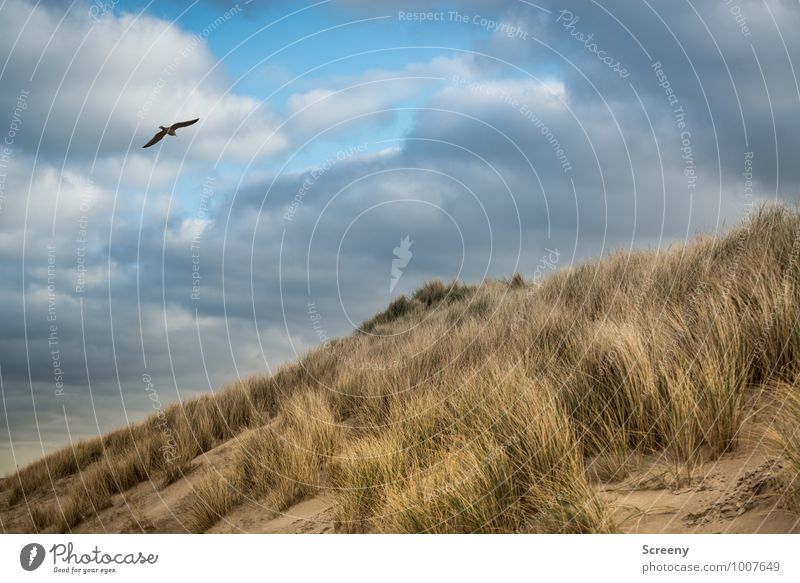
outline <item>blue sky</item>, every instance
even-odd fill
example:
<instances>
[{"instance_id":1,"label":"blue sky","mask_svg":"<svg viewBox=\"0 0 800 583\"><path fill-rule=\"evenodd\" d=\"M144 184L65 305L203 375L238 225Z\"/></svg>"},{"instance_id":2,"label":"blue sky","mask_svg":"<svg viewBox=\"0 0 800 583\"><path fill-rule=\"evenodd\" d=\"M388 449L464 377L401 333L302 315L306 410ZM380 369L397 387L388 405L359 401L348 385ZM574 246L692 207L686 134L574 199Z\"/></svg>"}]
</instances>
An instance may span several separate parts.
<instances>
[{"instance_id":1,"label":"blue sky","mask_svg":"<svg viewBox=\"0 0 800 583\"><path fill-rule=\"evenodd\" d=\"M395 298L436 277L474 283L519 272L530 278L548 249L558 249L560 269L616 251L681 245L698 234L724 232L766 201L795 201L800 190L800 87L796 65L800 50L800 4L740 0L740 19L722 2L680 5L669 2L547 2L464 0L448 4L419 0L337 0L314 6L291 2L123 1L103 12L101 3L6 0L0 4L0 214L0 374L3 408L0 423L0 472L66 443L142 419L152 409L141 376L152 378L164 403L208 392L244 375L267 373L313 349L321 340L307 309L313 301L327 337L347 334ZM198 117L200 122L144 151L141 147L161 124ZM394 250L406 236L414 241L410 260L396 285L391 283ZM58 389L48 318L55 313L58 361L64 386ZM440 14L437 20L411 21L404 14L422 11Z\"/></svg>"},{"instance_id":2,"label":"blue sky","mask_svg":"<svg viewBox=\"0 0 800 583\"><path fill-rule=\"evenodd\" d=\"M492 34L483 28L451 22L448 15L444 21L421 24L407 23L398 27L398 10L390 7L367 12L351 10L343 14L336 2L303 5L297 2L290 7L251 7L244 4L156 2L121 2L111 11L116 15L149 13L205 40L208 48L218 59L218 66L230 82L229 90L268 104L272 108L287 114L287 100L299 91L354 80L370 71L401 71L410 64L426 62L453 54L454 50L472 51L477 39L487 38ZM365 152L375 152L385 147L382 142L401 138L412 129L414 121L413 109L424 106L435 91L450 79L432 75L426 86L392 103L395 112L390 123L371 124L368 119L341 136L321 135L303 148L297 150L284 171L299 171L314 166L354 144L366 144ZM189 179L178 184L180 200L192 199L197 185ZM264 160L259 168L278 167L283 161ZM437 12L450 12L459 8L445 4L437 7ZM217 26L213 23L220 18L225 20Z\"/></svg>"}]
</instances>

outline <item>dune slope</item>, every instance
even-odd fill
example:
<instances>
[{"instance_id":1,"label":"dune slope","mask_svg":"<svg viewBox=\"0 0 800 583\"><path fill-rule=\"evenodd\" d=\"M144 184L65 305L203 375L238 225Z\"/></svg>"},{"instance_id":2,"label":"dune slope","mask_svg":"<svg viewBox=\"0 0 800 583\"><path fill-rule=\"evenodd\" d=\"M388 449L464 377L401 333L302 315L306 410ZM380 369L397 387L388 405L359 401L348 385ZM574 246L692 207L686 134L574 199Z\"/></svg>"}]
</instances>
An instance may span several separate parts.
<instances>
[{"instance_id":1,"label":"dune slope","mask_svg":"<svg viewBox=\"0 0 800 583\"><path fill-rule=\"evenodd\" d=\"M325 344L271 377L252 377L101 438L74 444L6 477L1 484L0 525L7 532L800 532L800 327L800 215L784 208L767 208L724 236L703 238L662 252L619 253L605 259L558 271L543 280L518 277L471 286L430 282L410 297L402 296L351 335Z\"/></svg>"}]
</instances>

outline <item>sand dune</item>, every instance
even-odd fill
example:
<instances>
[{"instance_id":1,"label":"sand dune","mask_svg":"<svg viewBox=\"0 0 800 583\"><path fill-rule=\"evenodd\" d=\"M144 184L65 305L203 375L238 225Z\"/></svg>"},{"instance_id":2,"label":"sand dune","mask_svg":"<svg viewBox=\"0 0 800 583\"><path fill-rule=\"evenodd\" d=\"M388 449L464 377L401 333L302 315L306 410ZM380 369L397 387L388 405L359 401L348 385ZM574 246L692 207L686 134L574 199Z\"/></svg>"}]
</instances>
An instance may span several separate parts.
<instances>
[{"instance_id":1,"label":"sand dune","mask_svg":"<svg viewBox=\"0 0 800 583\"><path fill-rule=\"evenodd\" d=\"M668 251L616 254L604 260L557 271L542 281L517 276L476 286L430 282L411 297L401 296L352 335L329 343L270 377L255 377L236 382L212 395L167 408L162 416L56 452L3 480L0 523L4 532L249 532L274 533L399 532L800 532L800 277L800 215L784 208L769 208L721 238L706 237Z\"/></svg>"}]
</instances>

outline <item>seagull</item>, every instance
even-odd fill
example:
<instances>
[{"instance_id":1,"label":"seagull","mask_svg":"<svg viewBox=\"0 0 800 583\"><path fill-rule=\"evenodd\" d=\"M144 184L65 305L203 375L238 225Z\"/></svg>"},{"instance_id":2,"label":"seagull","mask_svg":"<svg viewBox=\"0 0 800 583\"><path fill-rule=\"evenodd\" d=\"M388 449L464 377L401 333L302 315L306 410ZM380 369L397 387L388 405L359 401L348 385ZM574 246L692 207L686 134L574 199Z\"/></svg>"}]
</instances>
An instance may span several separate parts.
<instances>
[{"instance_id":1,"label":"seagull","mask_svg":"<svg viewBox=\"0 0 800 583\"><path fill-rule=\"evenodd\" d=\"M175 130L192 125L197 122L199 118L193 120L175 123L168 127L160 126L159 127L161 131L155 134L151 140L143 146L144 149L157 143L164 138L165 135L176 136Z\"/></svg>"}]
</instances>

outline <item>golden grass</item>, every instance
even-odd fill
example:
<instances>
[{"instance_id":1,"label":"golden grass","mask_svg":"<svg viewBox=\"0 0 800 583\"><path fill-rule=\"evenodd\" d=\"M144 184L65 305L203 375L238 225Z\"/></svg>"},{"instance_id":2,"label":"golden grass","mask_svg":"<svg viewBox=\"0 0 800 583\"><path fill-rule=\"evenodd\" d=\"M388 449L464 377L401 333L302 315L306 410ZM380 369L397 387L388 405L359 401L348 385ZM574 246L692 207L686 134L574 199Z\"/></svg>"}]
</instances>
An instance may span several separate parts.
<instances>
[{"instance_id":1,"label":"golden grass","mask_svg":"<svg viewBox=\"0 0 800 583\"><path fill-rule=\"evenodd\" d=\"M47 456L42 460L32 463L7 479L9 504L15 504L24 498L25 492L30 493L50 485L57 480L75 473L80 467L84 467L93 461L99 458L102 452L100 440L82 441L67 447Z\"/></svg>"},{"instance_id":2,"label":"golden grass","mask_svg":"<svg viewBox=\"0 0 800 583\"><path fill-rule=\"evenodd\" d=\"M193 488L194 496L190 499L187 513L190 518L189 529L196 533L204 532L219 520L241 500L240 485L210 469Z\"/></svg>"},{"instance_id":3,"label":"golden grass","mask_svg":"<svg viewBox=\"0 0 800 583\"><path fill-rule=\"evenodd\" d=\"M800 385L796 382L791 384L787 383L782 383L772 388L777 396L775 400L776 412L768 434L770 439L778 448L782 455L783 470L780 474L779 478L783 486L783 500L787 506L796 512L800 512Z\"/></svg>"},{"instance_id":4,"label":"golden grass","mask_svg":"<svg viewBox=\"0 0 800 583\"><path fill-rule=\"evenodd\" d=\"M607 512L587 487L579 448L568 417L545 380L533 381L521 373L490 365L477 373L460 388L440 399L405 397L405 404L392 409L380 449L370 448L368 437L338 461L335 472L342 502L337 516L343 530L391 532L494 532L556 530L563 532L604 532L611 528Z\"/></svg>"},{"instance_id":5,"label":"golden grass","mask_svg":"<svg viewBox=\"0 0 800 583\"><path fill-rule=\"evenodd\" d=\"M526 282L521 276L474 286L431 281L410 297L401 296L349 337L329 342L268 378L249 378L212 395L167 408L161 416L50 456L23 469L5 482L11 504L52 487L51 480L72 480L79 469L92 494L81 494L81 483L57 505L37 507L33 520L38 529L67 528L99 509L115 493L146 479L158 479L163 487L184 475L194 457L245 431L231 475L202 477L192 502L193 529L202 532L245 496L264 499L278 511L324 488L335 493L338 528L352 532L612 532L609 509L596 496L588 480L622 480L632 459L655 453L674 468L673 481L691 480L693 465L735 451L751 397L756 392L786 403L772 431L792 478L785 482L787 498L799 505L800 442L798 438L800 359L799 299L800 214L778 207L764 209L726 235L661 252L616 253L603 260L557 271L543 281Z\"/></svg>"},{"instance_id":6,"label":"golden grass","mask_svg":"<svg viewBox=\"0 0 800 583\"><path fill-rule=\"evenodd\" d=\"M311 391L296 394L287 400L279 417L272 423L254 432L241 446L235 466L238 473L237 482L256 498L268 496L270 505L278 511L316 491L323 484L325 468L330 457L338 448L341 437L341 432L328 402L320 392Z\"/></svg>"},{"instance_id":7,"label":"golden grass","mask_svg":"<svg viewBox=\"0 0 800 583\"><path fill-rule=\"evenodd\" d=\"M186 402L183 406L172 405L141 423L63 449L23 468L4 482L8 489L7 502L11 506L40 491L54 490L56 481L65 478L71 479L72 487L67 495L61 496L61 503L34 504L33 522L37 530L63 532L107 506L112 495L125 490L145 480L155 480L160 487L165 487L184 476L190 469L191 462L199 454L218 445L249 426L262 423L275 413L275 384L266 379L253 377L235 383L212 395Z\"/></svg>"}]
</instances>

